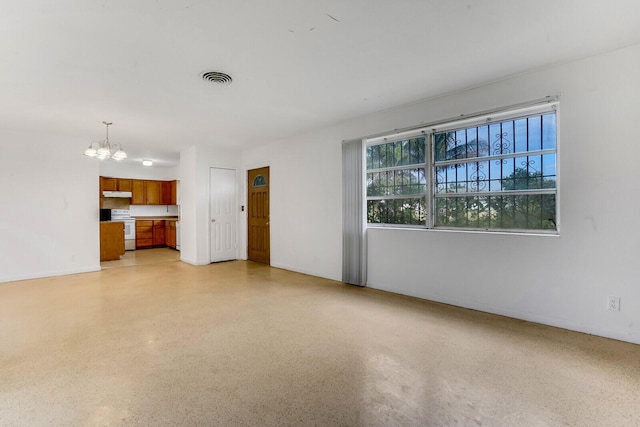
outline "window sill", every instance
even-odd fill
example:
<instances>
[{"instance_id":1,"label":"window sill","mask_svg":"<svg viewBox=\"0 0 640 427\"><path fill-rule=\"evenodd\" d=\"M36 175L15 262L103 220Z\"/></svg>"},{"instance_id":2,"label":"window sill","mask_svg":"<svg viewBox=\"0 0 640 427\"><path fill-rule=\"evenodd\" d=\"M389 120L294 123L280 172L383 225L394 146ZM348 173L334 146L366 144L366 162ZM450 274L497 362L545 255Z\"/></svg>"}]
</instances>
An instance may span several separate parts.
<instances>
[{"instance_id":1,"label":"window sill","mask_svg":"<svg viewBox=\"0 0 640 427\"><path fill-rule=\"evenodd\" d=\"M400 225L368 224L366 229L412 231L427 232L450 233L456 233L500 235L547 237L560 237L559 231L555 230L544 231L522 230L494 230L472 229L446 228L431 228L416 226Z\"/></svg>"}]
</instances>

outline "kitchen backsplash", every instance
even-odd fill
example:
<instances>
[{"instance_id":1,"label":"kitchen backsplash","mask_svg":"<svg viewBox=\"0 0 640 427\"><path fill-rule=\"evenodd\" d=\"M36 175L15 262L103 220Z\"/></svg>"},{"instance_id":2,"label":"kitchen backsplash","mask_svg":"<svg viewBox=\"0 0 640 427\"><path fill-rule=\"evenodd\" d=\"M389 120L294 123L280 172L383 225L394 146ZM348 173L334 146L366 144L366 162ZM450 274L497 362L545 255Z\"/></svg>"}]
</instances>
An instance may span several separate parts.
<instances>
[{"instance_id":1,"label":"kitchen backsplash","mask_svg":"<svg viewBox=\"0 0 640 427\"><path fill-rule=\"evenodd\" d=\"M102 198L102 207L106 209L130 209L130 199L124 198Z\"/></svg>"},{"instance_id":2,"label":"kitchen backsplash","mask_svg":"<svg viewBox=\"0 0 640 427\"><path fill-rule=\"evenodd\" d=\"M134 217L141 216L178 216L178 205L131 205L129 208L130 216Z\"/></svg>"}]
</instances>

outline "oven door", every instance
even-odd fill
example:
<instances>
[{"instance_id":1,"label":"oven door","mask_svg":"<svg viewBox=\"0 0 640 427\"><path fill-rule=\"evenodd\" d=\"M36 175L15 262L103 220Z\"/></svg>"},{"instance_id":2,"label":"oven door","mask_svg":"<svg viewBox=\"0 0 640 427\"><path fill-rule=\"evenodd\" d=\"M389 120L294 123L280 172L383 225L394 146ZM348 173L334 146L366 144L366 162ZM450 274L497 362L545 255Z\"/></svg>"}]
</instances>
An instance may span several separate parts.
<instances>
[{"instance_id":1,"label":"oven door","mask_svg":"<svg viewBox=\"0 0 640 427\"><path fill-rule=\"evenodd\" d=\"M124 230L125 250L136 250L136 232L135 219L125 219L124 222Z\"/></svg>"}]
</instances>

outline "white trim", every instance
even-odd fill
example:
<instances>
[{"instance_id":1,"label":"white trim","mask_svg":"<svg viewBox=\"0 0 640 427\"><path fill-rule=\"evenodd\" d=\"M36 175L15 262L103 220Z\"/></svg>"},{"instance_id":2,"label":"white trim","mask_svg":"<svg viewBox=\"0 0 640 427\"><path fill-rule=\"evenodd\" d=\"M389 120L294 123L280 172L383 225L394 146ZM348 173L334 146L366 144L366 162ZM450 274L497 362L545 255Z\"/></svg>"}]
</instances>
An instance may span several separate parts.
<instances>
[{"instance_id":1,"label":"white trim","mask_svg":"<svg viewBox=\"0 0 640 427\"><path fill-rule=\"evenodd\" d=\"M407 131L405 132L395 133L391 134L370 139L365 139L365 144L367 147L371 146L380 145L392 142L395 142L407 139L410 139L418 137L425 137L432 132L427 128L422 128L420 129Z\"/></svg>"},{"instance_id":2,"label":"white trim","mask_svg":"<svg viewBox=\"0 0 640 427\"><path fill-rule=\"evenodd\" d=\"M96 266L77 269L55 270L43 272L35 274L31 274L12 276L4 277L0 278L0 283L20 281L37 279L50 277L61 276L76 274L81 274L101 271L101 265Z\"/></svg>"},{"instance_id":3,"label":"white trim","mask_svg":"<svg viewBox=\"0 0 640 427\"><path fill-rule=\"evenodd\" d=\"M440 198L474 197L510 196L529 195L543 195L556 194L556 188L542 188L540 189L512 190L492 191L463 192L453 193L441 192L437 192L431 197Z\"/></svg>"},{"instance_id":4,"label":"white trim","mask_svg":"<svg viewBox=\"0 0 640 427\"><path fill-rule=\"evenodd\" d=\"M582 323L547 315L524 311L516 310L504 307L487 304L479 303L462 298L452 298L433 295L418 295L414 293L403 294L425 300L484 312L551 326L570 330L628 342L636 344L640 344L640 336L631 333L626 329L607 329ZM387 292L399 294L398 290L384 286L380 286L376 284L367 283L367 287Z\"/></svg>"},{"instance_id":5,"label":"white trim","mask_svg":"<svg viewBox=\"0 0 640 427\"><path fill-rule=\"evenodd\" d=\"M211 205L212 187L211 185L213 169L233 171L234 175L234 197L233 208L235 216L235 230L233 230L235 255L234 260L239 259L239 233L240 209L238 203L238 169L233 167L226 166L222 167L214 166L210 166L208 176L208 201L207 212L208 216L207 220L208 226L207 228L208 232L207 246L208 258L208 264L218 261L212 261L212 256L213 254L211 249L212 243L212 218Z\"/></svg>"},{"instance_id":6,"label":"white trim","mask_svg":"<svg viewBox=\"0 0 640 427\"><path fill-rule=\"evenodd\" d=\"M425 228L432 228L434 223L436 214L435 209L436 204L434 196L436 189L436 171L434 149L433 151L434 139L433 134L429 132L428 137L425 141L425 179L427 179L427 192L425 196Z\"/></svg>"},{"instance_id":7,"label":"white trim","mask_svg":"<svg viewBox=\"0 0 640 427\"><path fill-rule=\"evenodd\" d=\"M382 230L395 230L419 232L450 233L486 234L495 235L526 236L549 237L560 237L556 231L552 230L540 230L518 229L484 229L462 228L448 228L444 227L430 228L423 226L397 224L388 224L370 223L368 226L369 229Z\"/></svg>"},{"instance_id":8,"label":"white trim","mask_svg":"<svg viewBox=\"0 0 640 427\"><path fill-rule=\"evenodd\" d=\"M408 194L396 195L391 195L369 196L365 196L366 200L394 200L413 199L424 198L428 194L425 192L423 193Z\"/></svg>"},{"instance_id":9,"label":"white trim","mask_svg":"<svg viewBox=\"0 0 640 427\"><path fill-rule=\"evenodd\" d=\"M424 169L426 171L425 163L416 163L400 166L394 166L386 168L386 167L381 168L369 169L365 169L366 174L373 173L391 171L407 170L418 169ZM366 154L365 157L366 160ZM366 168L366 164L365 167Z\"/></svg>"}]
</instances>

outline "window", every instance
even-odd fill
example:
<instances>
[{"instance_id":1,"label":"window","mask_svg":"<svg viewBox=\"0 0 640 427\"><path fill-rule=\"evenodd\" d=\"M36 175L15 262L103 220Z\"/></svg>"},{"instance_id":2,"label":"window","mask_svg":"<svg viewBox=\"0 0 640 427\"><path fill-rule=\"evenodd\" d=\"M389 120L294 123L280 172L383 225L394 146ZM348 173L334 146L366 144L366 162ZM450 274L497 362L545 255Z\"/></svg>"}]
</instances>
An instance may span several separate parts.
<instances>
[{"instance_id":1,"label":"window","mask_svg":"<svg viewBox=\"0 0 640 427\"><path fill-rule=\"evenodd\" d=\"M367 147L367 164L366 171L367 193L367 217L369 223L416 225L424 225L426 218L425 196L426 192L425 159L425 137L417 137L374 145Z\"/></svg>"},{"instance_id":2,"label":"window","mask_svg":"<svg viewBox=\"0 0 640 427\"><path fill-rule=\"evenodd\" d=\"M259 174L254 179L252 185L254 187L263 187L267 186L265 177L263 175Z\"/></svg>"},{"instance_id":3,"label":"window","mask_svg":"<svg viewBox=\"0 0 640 427\"><path fill-rule=\"evenodd\" d=\"M457 229L523 231L557 231L557 169L556 102L521 111L501 113L498 117L486 116L451 124L440 125L406 134L407 138L396 138L393 142L370 140L366 153L367 215L369 224L385 224Z\"/></svg>"}]
</instances>

